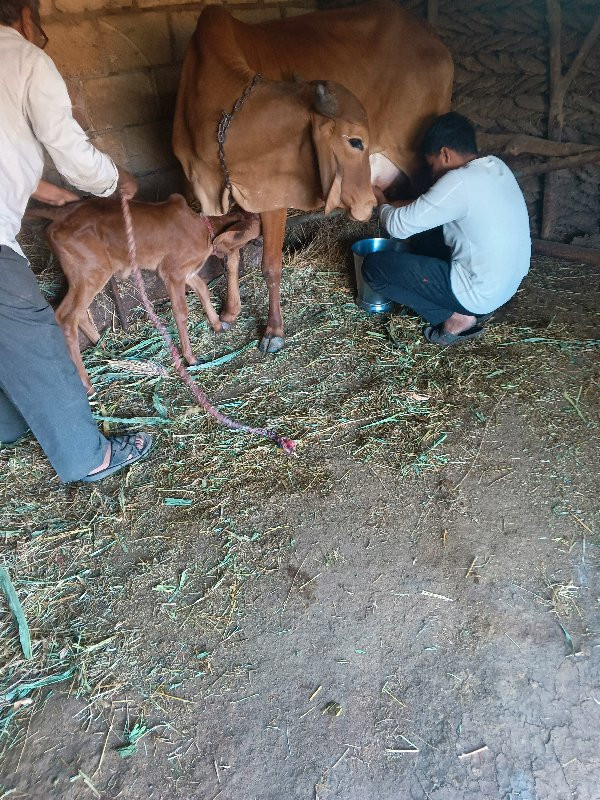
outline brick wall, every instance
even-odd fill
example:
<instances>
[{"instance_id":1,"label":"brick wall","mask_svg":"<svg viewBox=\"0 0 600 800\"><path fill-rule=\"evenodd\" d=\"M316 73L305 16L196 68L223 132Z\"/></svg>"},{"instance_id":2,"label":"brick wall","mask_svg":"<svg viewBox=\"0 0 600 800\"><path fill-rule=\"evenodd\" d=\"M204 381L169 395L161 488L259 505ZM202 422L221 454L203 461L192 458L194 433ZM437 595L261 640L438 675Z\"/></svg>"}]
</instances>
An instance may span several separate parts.
<instances>
[{"instance_id":1,"label":"brick wall","mask_svg":"<svg viewBox=\"0 0 600 800\"><path fill-rule=\"evenodd\" d=\"M141 195L148 199L160 198L170 191L181 189L182 176L171 148L171 129L181 62L202 8L210 3L180 0L40 0L43 26L49 38L47 49L67 83L76 117L95 145L138 176ZM313 0L284 0L277 2L236 0L225 4L237 18L249 22L259 21L305 13L315 7ZM58 178L50 164L46 173L51 180Z\"/></svg>"}]
</instances>

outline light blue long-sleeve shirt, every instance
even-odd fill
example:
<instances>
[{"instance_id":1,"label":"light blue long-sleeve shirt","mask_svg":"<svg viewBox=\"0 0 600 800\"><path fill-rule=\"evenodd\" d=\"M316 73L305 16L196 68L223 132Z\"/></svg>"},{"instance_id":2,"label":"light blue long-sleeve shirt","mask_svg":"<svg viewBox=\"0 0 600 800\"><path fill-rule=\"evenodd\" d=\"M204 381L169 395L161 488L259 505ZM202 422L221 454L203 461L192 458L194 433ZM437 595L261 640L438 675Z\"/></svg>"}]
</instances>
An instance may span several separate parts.
<instances>
[{"instance_id":1,"label":"light blue long-sleeve shirt","mask_svg":"<svg viewBox=\"0 0 600 800\"><path fill-rule=\"evenodd\" d=\"M392 237L403 239L441 225L443 229L444 239L451 251L451 286L456 297L465 308L475 314L483 314L494 310L509 300L516 292L530 265L531 245L528 213L522 193L512 172L501 160L493 156L483 156L446 173L425 193L410 205L400 208L385 204L380 207L379 214L381 222Z\"/></svg>"}]
</instances>

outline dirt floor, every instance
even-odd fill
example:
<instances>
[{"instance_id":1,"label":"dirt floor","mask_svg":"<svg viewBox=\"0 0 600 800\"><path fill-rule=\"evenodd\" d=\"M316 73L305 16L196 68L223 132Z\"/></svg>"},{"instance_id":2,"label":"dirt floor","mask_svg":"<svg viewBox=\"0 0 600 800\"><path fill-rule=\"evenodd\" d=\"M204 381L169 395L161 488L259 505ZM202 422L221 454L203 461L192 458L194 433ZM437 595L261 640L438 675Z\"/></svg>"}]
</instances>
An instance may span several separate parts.
<instances>
[{"instance_id":1,"label":"dirt floor","mask_svg":"<svg viewBox=\"0 0 600 800\"><path fill-rule=\"evenodd\" d=\"M42 472L54 510L43 519L67 519L74 506L85 521L76 537L62 539L59 525L46 545L65 566L60 580L71 581L64 601L73 611L72 638L45 633L56 672L68 649L78 672L53 688L33 694L33 707L10 723L0 779L0 798L139 800L334 800L598 800L600 796L600 687L598 442L598 282L592 268L538 259L520 294L490 327L489 341L436 357L428 391L452 382L456 394L436 399L447 432L410 468L391 467L389 448L401 448L400 440L381 438L363 459L364 439L342 448L321 429L314 436L283 478L274 451L260 450L260 471L249 494L228 495L225 483L199 511L185 501L188 484L197 492L209 479L201 467L205 440L171 439L154 458L181 464L191 459L199 473L185 482L180 471L150 480L141 469L100 492L59 488ZM500 357L519 346L519 368L503 383L493 383ZM76 538L83 548L98 515L102 520L76 578L70 578ZM396 319L402 327L400 351L420 336L415 320ZM341 403L347 404L348 364L332 368ZM145 511L126 512L131 494L142 498ZM513 391L519 370L529 371L525 390ZM16 503L35 502L15 480ZM107 665L105 678L95 673L94 658L101 655ZM482 388L472 391L469 381L479 370ZM92 641L87 630L94 623L104 632ZM31 470L42 456L30 445ZM431 349L419 342L423 359L432 359ZM306 391L315 390L308 362ZM310 347L292 336L290 348ZM368 321L376 335L384 321ZM174 496L181 504L165 504L165 495Z\"/></svg>"}]
</instances>

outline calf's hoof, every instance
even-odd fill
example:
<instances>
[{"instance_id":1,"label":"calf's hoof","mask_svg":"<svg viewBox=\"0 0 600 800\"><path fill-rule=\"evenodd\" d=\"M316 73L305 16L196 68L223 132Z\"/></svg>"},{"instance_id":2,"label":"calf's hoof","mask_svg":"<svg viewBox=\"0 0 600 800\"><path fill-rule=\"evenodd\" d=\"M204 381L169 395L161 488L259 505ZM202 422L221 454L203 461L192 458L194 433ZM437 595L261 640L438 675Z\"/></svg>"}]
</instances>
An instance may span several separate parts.
<instances>
[{"instance_id":1,"label":"calf's hoof","mask_svg":"<svg viewBox=\"0 0 600 800\"><path fill-rule=\"evenodd\" d=\"M262 339L259 345L259 350L263 353L275 353L279 351L284 347L285 339L283 336L277 336L265 335Z\"/></svg>"},{"instance_id":2,"label":"calf's hoof","mask_svg":"<svg viewBox=\"0 0 600 800\"><path fill-rule=\"evenodd\" d=\"M226 321L225 320L221 320L220 328L215 332L223 332L231 330L233 328L234 324Z\"/></svg>"}]
</instances>

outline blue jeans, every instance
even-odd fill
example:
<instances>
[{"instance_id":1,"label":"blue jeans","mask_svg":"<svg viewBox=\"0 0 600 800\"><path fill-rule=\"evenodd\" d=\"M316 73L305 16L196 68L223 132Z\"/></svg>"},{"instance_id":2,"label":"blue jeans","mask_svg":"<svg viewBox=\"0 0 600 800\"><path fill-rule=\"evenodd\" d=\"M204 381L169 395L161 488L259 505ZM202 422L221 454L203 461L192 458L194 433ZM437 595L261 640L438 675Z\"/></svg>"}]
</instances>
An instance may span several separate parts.
<instances>
[{"instance_id":1,"label":"blue jeans","mask_svg":"<svg viewBox=\"0 0 600 800\"><path fill-rule=\"evenodd\" d=\"M409 308L433 325L441 324L456 312L469 315L473 313L463 307L452 292L450 277L450 252L443 240L441 227L412 237L409 241L412 252L379 251L368 255L363 262L362 270L364 279L374 290L386 298Z\"/></svg>"},{"instance_id":2,"label":"blue jeans","mask_svg":"<svg viewBox=\"0 0 600 800\"><path fill-rule=\"evenodd\" d=\"M92 415L84 387L67 350L65 339L52 310L38 288L37 281L26 260L7 246L0 246L0 443L12 443L31 429L61 480L65 482L77 480L85 476L102 462L108 442L100 433Z\"/></svg>"}]
</instances>

